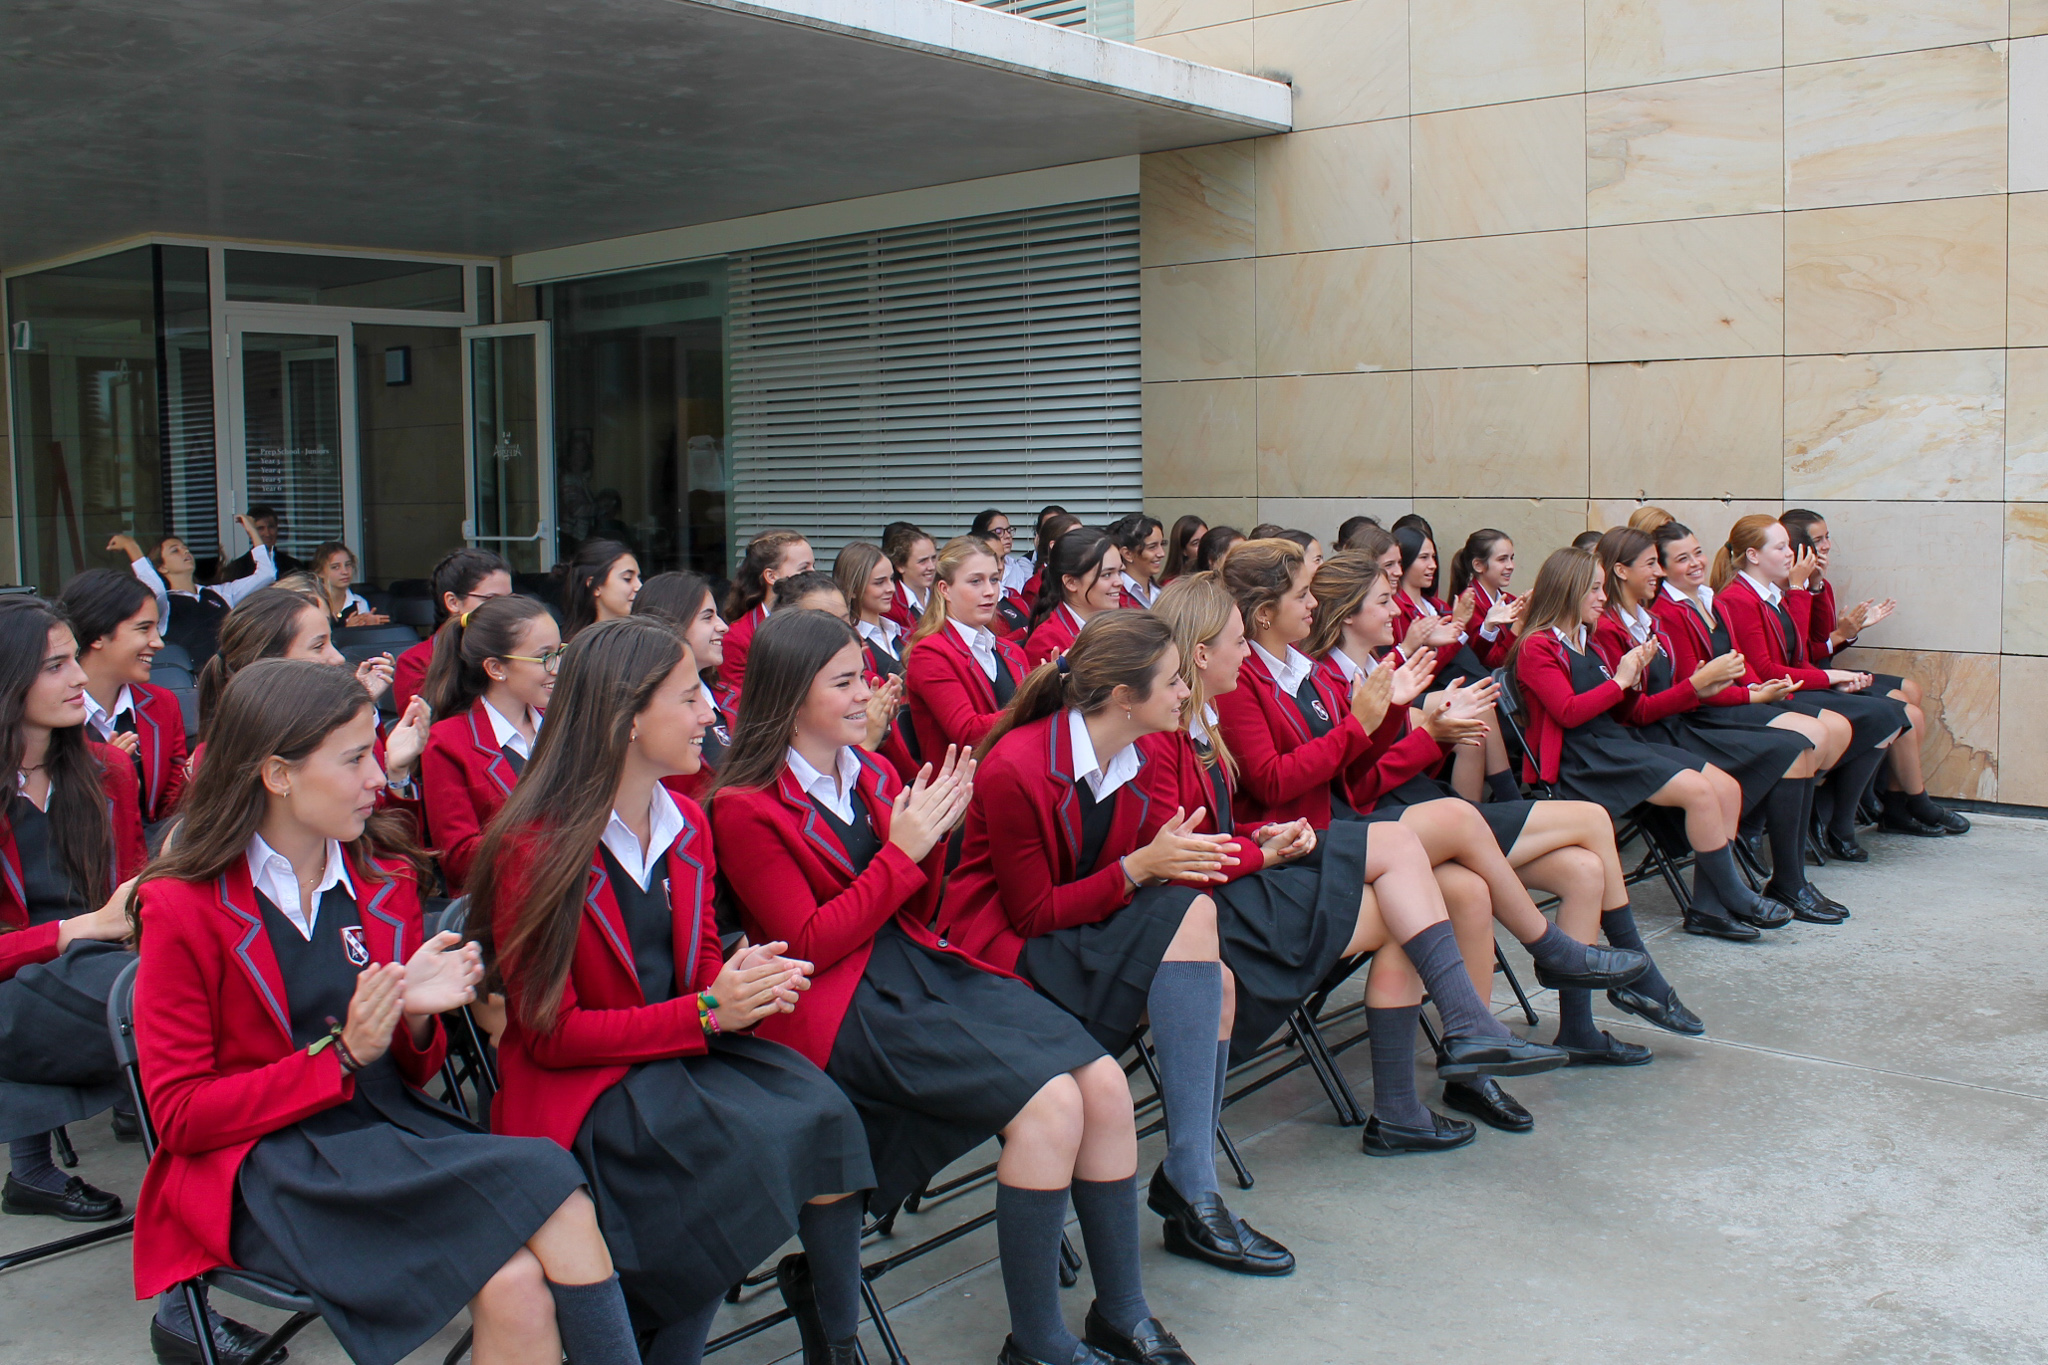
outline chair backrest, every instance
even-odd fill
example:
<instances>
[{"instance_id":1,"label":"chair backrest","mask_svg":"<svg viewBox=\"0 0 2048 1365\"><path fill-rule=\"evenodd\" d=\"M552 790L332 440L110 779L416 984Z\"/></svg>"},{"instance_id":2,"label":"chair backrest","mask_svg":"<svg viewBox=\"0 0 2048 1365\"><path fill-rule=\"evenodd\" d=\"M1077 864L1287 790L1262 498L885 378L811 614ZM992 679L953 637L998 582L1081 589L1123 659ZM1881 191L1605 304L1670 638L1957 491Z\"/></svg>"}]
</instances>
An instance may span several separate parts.
<instances>
[{"instance_id":1,"label":"chair backrest","mask_svg":"<svg viewBox=\"0 0 2048 1365\"><path fill-rule=\"evenodd\" d=\"M1525 713L1512 670L1504 665L1491 674L1500 691L1494 708L1501 728L1502 738L1511 756L1510 773L1520 776L1519 758L1530 753L1522 723ZM1551 786L1539 778L1527 784L1541 796L1551 795Z\"/></svg>"},{"instance_id":2,"label":"chair backrest","mask_svg":"<svg viewBox=\"0 0 2048 1365\"><path fill-rule=\"evenodd\" d=\"M152 663L152 679L154 683L154 669L161 667L174 667L190 673L195 672L190 652L182 645L165 641L154 657Z\"/></svg>"},{"instance_id":3,"label":"chair backrest","mask_svg":"<svg viewBox=\"0 0 2048 1365\"><path fill-rule=\"evenodd\" d=\"M110 992L107 1007L107 1022L114 1054L121 1069L137 1116L146 1160L153 1157L157 1144L157 1135L141 1082L139 1056L134 1024L133 1000L139 967L139 957L128 963L117 977Z\"/></svg>"},{"instance_id":4,"label":"chair backrest","mask_svg":"<svg viewBox=\"0 0 2048 1365\"><path fill-rule=\"evenodd\" d=\"M434 602L430 598L393 595L386 611L394 623L418 629L429 630L434 627L436 611Z\"/></svg>"},{"instance_id":5,"label":"chair backrest","mask_svg":"<svg viewBox=\"0 0 2048 1365\"><path fill-rule=\"evenodd\" d=\"M184 728L188 741L197 734L199 726L199 693L194 675L189 669L175 665L166 665L160 656L151 667L151 684L172 693L178 700L183 716Z\"/></svg>"},{"instance_id":6,"label":"chair backrest","mask_svg":"<svg viewBox=\"0 0 2048 1365\"><path fill-rule=\"evenodd\" d=\"M420 641L419 633L408 625L394 624L354 627L344 626L333 631L330 639L337 650L350 658L352 650L360 650L353 657L358 659L389 651L395 653L402 652Z\"/></svg>"},{"instance_id":7,"label":"chair backrest","mask_svg":"<svg viewBox=\"0 0 2048 1365\"><path fill-rule=\"evenodd\" d=\"M466 894L455 898L440 912L435 922L429 929L429 936L441 932L452 932L466 936L466 924L471 899Z\"/></svg>"}]
</instances>

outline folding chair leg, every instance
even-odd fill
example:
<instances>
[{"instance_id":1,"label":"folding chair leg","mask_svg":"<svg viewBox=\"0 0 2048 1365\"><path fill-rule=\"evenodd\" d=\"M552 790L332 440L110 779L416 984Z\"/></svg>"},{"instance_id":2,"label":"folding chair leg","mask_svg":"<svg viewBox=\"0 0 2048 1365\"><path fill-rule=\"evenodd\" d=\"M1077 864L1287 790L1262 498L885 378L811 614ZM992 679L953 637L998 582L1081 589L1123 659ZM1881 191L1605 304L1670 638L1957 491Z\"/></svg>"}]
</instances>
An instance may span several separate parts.
<instances>
[{"instance_id":1,"label":"folding chair leg","mask_svg":"<svg viewBox=\"0 0 2048 1365\"><path fill-rule=\"evenodd\" d=\"M1496 967L1504 975L1524 1014L1527 1024L1533 1027L1539 1022L1539 1018L1517 976L1496 941L1495 948Z\"/></svg>"},{"instance_id":2,"label":"folding chair leg","mask_svg":"<svg viewBox=\"0 0 2048 1365\"><path fill-rule=\"evenodd\" d=\"M1446 1058L1441 1038L1425 1012L1420 1012L1418 1016L1419 1025L1437 1058L1440 1066Z\"/></svg>"},{"instance_id":3,"label":"folding chair leg","mask_svg":"<svg viewBox=\"0 0 2048 1365\"><path fill-rule=\"evenodd\" d=\"M0 1272L109 1240L128 1235L133 1231L134 1220L132 1215L84 1232L0 1256Z\"/></svg>"},{"instance_id":4,"label":"folding chair leg","mask_svg":"<svg viewBox=\"0 0 2048 1365\"><path fill-rule=\"evenodd\" d=\"M1365 1122L1364 1111L1354 1092L1325 1045L1313 1020L1303 1010L1299 1009L1289 1016L1288 1024L1293 1037L1336 1111L1340 1126L1359 1126Z\"/></svg>"},{"instance_id":5,"label":"folding chair leg","mask_svg":"<svg viewBox=\"0 0 2048 1365\"><path fill-rule=\"evenodd\" d=\"M1254 1187L1254 1178L1238 1152L1233 1140L1220 1120L1216 1125L1215 1136L1232 1168L1239 1188L1247 1190Z\"/></svg>"},{"instance_id":6,"label":"folding chair leg","mask_svg":"<svg viewBox=\"0 0 2048 1365\"><path fill-rule=\"evenodd\" d=\"M187 1281L180 1287L186 1302L189 1317L194 1326L197 1345L202 1365L220 1365L213 1338L206 1302L197 1281Z\"/></svg>"},{"instance_id":7,"label":"folding chair leg","mask_svg":"<svg viewBox=\"0 0 2048 1365\"><path fill-rule=\"evenodd\" d=\"M471 1348L473 1344L474 1331L473 1327L467 1328L454 1346L444 1359L443 1365L456 1365Z\"/></svg>"},{"instance_id":8,"label":"folding chair leg","mask_svg":"<svg viewBox=\"0 0 2048 1365\"><path fill-rule=\"evenodd\" d=\"M1062 1288L1072 1288L1078 1281L1078 1274L1083 1262L1064 1232L1062 1232L1060 1247L1059 1279Z\"/></svg>"},{"instance_id":9,"label":"folding chair leg","mask_svg":"<svg viewBox=\"0 0 2048 1365\"><path fill-rule=\"evenodd\" d=\"M52 1131L51 1136L58 1162L62 1166L68 1169L77 1167L79 1159L65 1126L60 1126Z\"/></svg>"},{"instance_id":10,"label":"folding chair leg","mask_svg":"<svg viewBox=\"0 0 2048 1365\"><path fill-rule=\"evenodd\" d=\"M295 1314L267 1338L248 1359L247 1365L269 1365L276 1360L283 1349L304 1327L318 1320L318 1313L300 1312ZM210 1330L202 1333L202 1339L210 1337Z\"/></svg>"},{"instance_id":11,"label":"folding chair leg","mask_svg":"<svg viewBox=\"0 0 2048 1365\"><path fill-rule=\"evenodd\" d=\"M902 1349L888 1320L880 1299L871 1282L863 1278L860 1291L874 1329L882 1341L889 1365L909 1365L909 1359Z\"/></svg>"}]
</instances>

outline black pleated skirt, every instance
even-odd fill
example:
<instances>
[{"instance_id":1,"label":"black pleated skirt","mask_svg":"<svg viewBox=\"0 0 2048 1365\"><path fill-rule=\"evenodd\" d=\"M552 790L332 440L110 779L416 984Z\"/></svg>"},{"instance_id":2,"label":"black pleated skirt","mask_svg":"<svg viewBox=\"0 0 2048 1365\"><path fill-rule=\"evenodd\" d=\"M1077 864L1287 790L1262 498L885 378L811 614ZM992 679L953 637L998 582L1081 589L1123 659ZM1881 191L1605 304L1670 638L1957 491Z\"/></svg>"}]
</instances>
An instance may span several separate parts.
<instances>
[{"instance_id":1,"label":"black pleated skirt","mask_svg":"<svg viewBox=\"0 0 2048 1365\"><path fill-rule=\"evenodd\" d=\"M1700 757L1733 777L1741 788L1743 811L1748 812L1759 804L1801 754L1813 747L1804 737L1792 731L1765 727L1704 723L1695 719L1706 709L1672 717L1637 729L1640 736Z\"/></svg>"},{"instance_id":2,"label":"black pleated skirt","mask_svg":"<svg viewBox=\"0 0 2048 1365\"><path fill-rule=\"evenodd\" d=\"M1319 834L1317 849L1308 857L1224 884L1210 891L1217 904L1222 960L1236 978L1236 1010L1232 1036L1232 1058L1243 1061L1283 1025L1287 1015L1317 990L1337 963L1355 931L1363 887L1370 824L1362 821L1337 821Z\"/></svg>"},{"instance_id":3,"label":"black pleated skirt","mask_svg":"<svg viewBox=\"0 0 2048 1365\"><path fill-rule=\"evenodd\" d=\"M1567 797L1594 802L1618 819L1656 793L1681 771L1702 771L1708 761L1686 750L1638 736L1613 717L1604 714L1564 735L1557 787Z\"/></svg>"},{"instance_id":4,"label":"black pleated skirt","mask_svg":"<svg viewBox=\"0 0 2048 1365\"><path fill-rule=\"evenodd\" d=\"M1853 726L1851 743L1836 766L1841 766L1869 752L1892 735L1909 727L1904 703L1877 693L1878 685L1874 683L1870 689L1860 693L1845 693L1823 688L1795 693L1785 699L1784 706L1810 715L1831 711L1844 717Z\"/></svg>"},{"instance_id":5,"label":"black pleated skirt","mask_svg":"<svg viewBox=\"0 0 2048 1365\"><path fill-rule=\"evenodd\" d=\"M1411 807L1443 799L1463 800L1455 792L1438 780L1425 774L1418 774L1383 796L1370 814L1365 817L1368 821L1398 820ZM1507 854L1518 840L1536 803L1527 800L1479 802L1475 807L1487 824L1502 852Z\"/></svg>"},{"instance_id":6,"label":"black pleated skirt","mask_svg":"<svg viewBox=\"0 0 2048 1365\"><path fill-rule=\"evenodd\" d=\"M814 1197L867 1190L874 1180L860 1117L839 1087L797 1052L773 1042L736 1034L713 1038L707 1055L639 1064L596 1100L579 1131L573 1150L585 1173L614 1263L634 1307L663 1323L677 1320L737 1283L794 1234L802 1205Z\"/></svg>"},{"instance_id":7,"label":"black pleated skirt","mask_svg":"<svg viewBox=\"0 0 2048 1365\"><path fill-rule=\"evenodd\" d=\"M230 1248L237 1266L294 1284L313 1298L342 1347L358 1365L391 1365L412 1352L449 1322L585 1180L574 1158L551 1140L490 1135L409 1088L387 1057L358 1073L353 1098L260 1139L241 1164Z\"/></svg>"},{"instance_id":8,"label":"black pleated skirt","mask_svg":"<svg viewBox=\"0 0 2048 1365\"><path fill-rule=\"evenodd\" d=\"M107 1025L107 1004L116 978L134 957L122 944L79 940L51 962L26 966L0 985L0 1080L34 1084L77 1086L105 1085L120 1078Z\"/></svg>"},{"instance_id":9,"label":"black pleated skirt","mask_svg":"<svg viewBox=\"0 0 2048 1365\"><path fill-rule=\"evenodd\" d=\"M876 1178L868 1207L877 1214L892 1209L937 1172L1001 1131L1049 1081L1101 1058L1105 1051L1073 1017L1017 979L996 976L958 957L918 945L891 922L880 932L824 1070L852 1101L865 1127Z\"/></svg>"},{"instance_id":10,"label":"black pleated skirt","mask_svg":"<svg viewBox=\"0 0 2048 1365\"><path fill-rule=\"evenodd\" d=\"M1192 901L1205 892L1172 884L1141 888L1127 905L1103 921L1058 930L1028 940L1015 970L1039 991L1077 1018L1108 1054L1116 1057L1131 1045L1144 1018L1151 982Z\"/></svg>"}]
</instances>

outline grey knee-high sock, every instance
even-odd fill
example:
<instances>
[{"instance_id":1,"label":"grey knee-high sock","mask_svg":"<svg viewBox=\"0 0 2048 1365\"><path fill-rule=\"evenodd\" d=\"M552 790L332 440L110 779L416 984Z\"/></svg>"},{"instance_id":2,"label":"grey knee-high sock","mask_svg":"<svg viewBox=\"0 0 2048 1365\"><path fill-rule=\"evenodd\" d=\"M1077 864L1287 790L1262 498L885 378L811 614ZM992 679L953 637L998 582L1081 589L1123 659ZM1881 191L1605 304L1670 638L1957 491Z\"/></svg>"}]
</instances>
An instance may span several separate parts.
<instances>
[{"instance_id":1,"label":"grey knee-high sock","mask_svg":"<svg viewBox=\"0 0 2048 1365\"><path fill-rule=\"evenodd\" d=\"M1384 1123L1426 1130L1434 1126L1430 1111L1423 1105L1416 1091L1414 1058L1419 1006L1380 1008L1367 1006L1367 1013L1373 1089L1372 1113Z\"/></svg>"},{"instance_id":2,"label":"grey knee-high sock","mask_svg":"<svg viewBox=\"0 0 2048 1365\"><path fill-rule=\"evenodd\" d=\"M10 1172L17 1183L52 1193L61 1193L67 1185L67 1178L54 1163L51 1152L51 1135L47 1132L9 1142Z\"/></svg>"},{"instance_id":3,"label":"grey knee-high sock","mask_svg":"<svg viewBox=\"0 0 2048 1365\"><path fill-rule=\"evenodd\" d=\"M1731 846L1725 844L1715 850L1695 851L1695 886L1703 879L1712 889L1715 898L1721 906L1731 909L1750 907L1758 898L1743 880L1734 860Z\"/></svg>"},{"instance_id":4,"label":"grey knee-high sock","mask_svg":"<svg viewBox=\"0 0 2048 1365\"><path fill-rule=\"evenodd\" d=\"M614 1274L606 1279L586 1285L565 1285L549 1280L547 1284L555 1305L557 1325L565 1353L577 1365L640 1365L639 1350L618 1276Z\"/></svg>"},{"instance_id":5,"label":"grey knee-high sock","mask_svg":"<svg viewBox=\"0 0 2048 1365\"><path fill-rule=\"evenodd\" d=\"M1033 1190L998 1184L996 1201L998 1246L1004 1290L1010 1315L1010 1335L1021 1352L1037 1360L1062 1363L1070 1361L1079 1342L1066 1326L1060 1309L1058 1273L1059 1246L1068 1204L1068 1190Z\"/></svg>"},{"instance_id":6,"label":"grey knee-high sock","mask_svg":"<svg viewBox=\"0 0 2048 1365\"><path fill-rule=\"evenodd\" d=\"M1540 965L1555 971L1575 973L1584 971L1586 966L1586 946L1552 924L1547 926L1544 934L1537 941L1525 945L1534 960Z\"/></svg>"},{"instance_id":7,"label":"grey knee-high sock","mask_svg":"<svg viewBox=\"0 0 2048 1365\"><path fill-rule=\"evenodd\" d=\"M818 1314L828 1340L840 1343L857 1334L860 1307L861 1270L860 1243L865 1201L856 1195L830 1203L806 1203L799 1214L798 1233L805 1251L815 1291Z\"/></svg>"},{"instance_id":8,"label":"grey knee-high sock","mask_svg":"<svg viewBox=\"0 0 2048 1365\"><path fill-rule=\"evenodd\" d=\"M700 1365L721 1299L714 1298L683 1316L664 1324L656 1334L644 1357L644 1365Z\"/></svg>"},{"instance_id":9,"label":"grey knee-high sock","mask_svg":"<svg viewBox=\"0 0 2048 1365\"><path fill-rule=\"evenodd\" d=\"M1216 1047L1223 997L1221 965L1215 962L1166 961L1158 966L1147 997L1150 1028L1161 1074L1162 1099L1167 1125L1168 1147L1164 1165L1168 1178L1185 1198L1216 1192L1213 1115Z\"/></svg>"},{"instance_id":10,"label":"grey knee-high sock","mask_svg":"<svg viewBox=\"0 0 2048 1365\"><path fill-rule=\"evenodd\" d=\"M1854 838L1855 818L1863 792L1888 754L1887 749L1874 749L1834 768L1828 780L1834 796L1828 822L1829 832L1840 839L1849 840Z\"/></svg>"},{"instance_id":11,"label":"grey knee-high sock","mask_svg":"<svg viewBox=\"0 0 2048 1365\"><path fill-rule=\"evenodd\" d=\"M1460 1037L1506 1037L1510 1033L1493 1015L1475 991L1449 922L1438 920L1400 946L1416 970L1437 1007L1448 1035ZM1414 1029L1407 1032L1408 1044L1412 1050Z\"/></svg>"},{"instance_id":12,"label":"grey knee-high sock","mask_svg":"<svg viewBox=\"0 0 2048 1365\"><path fill-rule=\"evenodd\" d=\"M1557 991L1560 1022L1555 1042L1556 1046L1590 1050L1598 1050L1606 1046L1593 1018L1590 990L1582 988L1562 988Z\"/></svg>"},{"instance_id":13,"label":"grey knee-high sock","mask_svg":"<svg viewBox=\"0 0 2048 1365\"><path fill-rule=\"evenodd\" d=\"M1624 905L1615 909L1602 912L1601 921L1603 932L1611 946L1641 952L1649 958L1649 951L1639 931L1630 906ZM1629 984L1628 989L1662 1000L1668 1000L1672 989L1657 967L1652 957L1645 973Z\"/></svg>"},{"instance_id":14,"label":"grey knee-high sock","mask_svg":"<svg viewBox=\"0 0 2048 1365\"><path fill-rule=\"evenodd\" d=\"M1095 1288L1097 1308L1110 1325L1127 1333L1153 1315L1143 1292L1139 1250L1137 1184L1135 1175L1123 1179L1099 1182L1075 1178L1070 1191L1082 1232L1088 1263Z\"/></svg>"},{"instance_id":15,"label":"grey knee-high sock","mask_svg":"<svg viewBox=\"0 0 2048 1365\"><path fill-rule=\"evenodd\" d=\"M1485 779L1490 799L1497 802L1510 802L1522 799L1520 788L1511 769L1504 769L1497 772L1487 774Z\"/></svg>"},{"instance_id":16,"label":"grey knee-high sock","mask_svg":"<svg viewBox=\"0 0 2048 1365\"><path fill-rule=\"evenodd\" d=\"M1813 779L1787 779L1779 781L1768 794L1764 803L1766 826L1772 853L1772 871L1767 888L1794 895L1805 886L1804 857L1807 812L1810 807Z\"/></svg>"}]
</instances>

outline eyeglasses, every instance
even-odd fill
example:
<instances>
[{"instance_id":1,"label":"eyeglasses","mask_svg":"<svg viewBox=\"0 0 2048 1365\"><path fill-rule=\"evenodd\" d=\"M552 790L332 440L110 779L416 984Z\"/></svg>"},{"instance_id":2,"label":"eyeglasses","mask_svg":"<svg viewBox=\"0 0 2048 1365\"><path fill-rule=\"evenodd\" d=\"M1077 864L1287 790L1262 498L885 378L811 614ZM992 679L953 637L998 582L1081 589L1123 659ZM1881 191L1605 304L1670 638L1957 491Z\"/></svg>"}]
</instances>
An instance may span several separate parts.
<instances>
[{"instance_id":1,"label":"eyeglasses","mask_svg":"<svg viewBox=\"0 0 2048 1365\"><path fill-rule=\"evenodd\" d=\"M509 661L519 661L534 662L541 665L548 674L553 675L558 673L567 645L557 645L536 656L503 655L499 658Z\"/></svg>"},{"instance_id":2,"label":"eyeglasses","mask_svg":"<svg viewBox=\"0 0 2048 1365\"><path fill-rule=\"evenodd\" d=\"M1005 540L1013 539L1013 528L1006 526L989 528L988 534Z\"/></svg>"}]
</instances>

